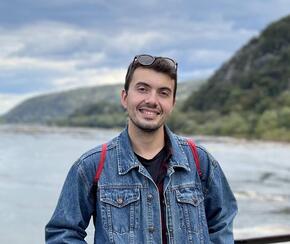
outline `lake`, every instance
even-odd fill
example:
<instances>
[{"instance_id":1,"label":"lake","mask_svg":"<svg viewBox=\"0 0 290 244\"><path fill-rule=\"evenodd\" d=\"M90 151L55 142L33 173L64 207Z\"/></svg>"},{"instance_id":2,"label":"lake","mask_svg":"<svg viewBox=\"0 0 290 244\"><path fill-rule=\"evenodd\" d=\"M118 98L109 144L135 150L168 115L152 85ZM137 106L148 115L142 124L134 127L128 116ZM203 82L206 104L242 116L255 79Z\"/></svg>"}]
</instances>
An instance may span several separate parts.
<instances>
[{"instance_id":1,"label":"lake","mask_svg":"<svg viewBox=\"0 0 290 244\"><path fill-rule=\"evenodd\" d=\"M70 167L77 158L83 153L94 146L102 143L117 135L119 131L113 130L43 127L17 126L1 125L0 130L0 244L5 243L21 244L26 243L33 244L44 243L44 227L51 216L56 204L63 182ZM207 148L210 153L219 161L227 177L239 204L239 213L235 221L234 230L236 238L290 233L290 144L269 142L239 140L230 138L200 137L193 137L200 144ZM87 243L92 243L93 235L92 226L88 231Z\"/></svg>"}]
</instances>

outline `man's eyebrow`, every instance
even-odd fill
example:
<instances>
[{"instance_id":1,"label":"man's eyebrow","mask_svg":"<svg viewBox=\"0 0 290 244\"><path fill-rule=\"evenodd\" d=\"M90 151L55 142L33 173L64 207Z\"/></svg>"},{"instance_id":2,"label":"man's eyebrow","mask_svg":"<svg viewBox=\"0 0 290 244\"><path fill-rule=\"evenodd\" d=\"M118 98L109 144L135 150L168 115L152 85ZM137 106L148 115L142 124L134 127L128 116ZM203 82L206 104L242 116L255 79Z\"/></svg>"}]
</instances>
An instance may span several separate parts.
<instances>
[{"instance_id":1,"label":"man's eyebrow","mask_svg":"<svg viewBox=\"0 0 290 244\"><path fill-rule=\"evenodd\" d=\"M163 90L167 90L171 91L173 90L169 87L161 87L158 89Z\"/></svg>"},{"instance_id":2,"label":"man's eyebrow","mask_svg":"<svg viewBox=\"0 0 290 244\"><path fill-rule=\"evenodd\" d=\"M138 81L135 86L138 87L136 86L141 86L152 87L147 83L145 82L147 81ZM163 87L159 87L158 90L166 90L170 92L171 92L174 90L170 87L165 86Z\"/></svg>"},{"instance_id":3,"label":"man's eyebrow","mask_svg":"<svg viewBox=\"0 0 290 244\"><path fill-rule=\"evenodd\" d=\"M148 84L144 81L138 81L136 84L136 86L140 86L140 85L149 87L151 85Z\"/></svg>"}]
</instances>

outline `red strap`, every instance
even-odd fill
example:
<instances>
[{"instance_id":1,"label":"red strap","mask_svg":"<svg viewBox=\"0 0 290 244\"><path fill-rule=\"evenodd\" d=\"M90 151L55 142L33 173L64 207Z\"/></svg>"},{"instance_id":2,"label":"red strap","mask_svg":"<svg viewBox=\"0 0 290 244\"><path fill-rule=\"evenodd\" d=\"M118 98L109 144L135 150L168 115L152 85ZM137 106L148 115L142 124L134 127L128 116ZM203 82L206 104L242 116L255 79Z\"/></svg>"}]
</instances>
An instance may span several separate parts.
<instances>
[{"instance_id":1,"label":"red strap","mask_svg":"<svg viewBox=\"0 0 290 244\"><path fill-rule=\"evenodd\" d=\"M106 156L107 145L106 143L102 145L102 149L100 158L97 170L95 175L94 182L97 183L100 177L101 173L103 169L104 164Z\"/></svg>"},{"instance_id":2,"label":"red strap","mask_svg":"<svg viewBox=\"0 0 290 244\"><path fill-rule=\"evenodd\" d=\"M202 174L200 167L200 163L197 150L195 143L190 139L187 140L187 141L191 149L195 162L197 170L198 173L201 178Z\"/></svg>"}]
</instances>

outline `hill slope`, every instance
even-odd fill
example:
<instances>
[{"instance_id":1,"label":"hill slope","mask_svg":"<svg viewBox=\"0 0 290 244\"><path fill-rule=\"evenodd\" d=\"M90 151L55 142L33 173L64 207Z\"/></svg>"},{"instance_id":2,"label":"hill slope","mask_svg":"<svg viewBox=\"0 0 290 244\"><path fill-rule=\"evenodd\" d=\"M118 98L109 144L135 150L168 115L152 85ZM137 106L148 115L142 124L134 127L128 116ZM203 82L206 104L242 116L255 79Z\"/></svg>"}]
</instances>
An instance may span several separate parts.
<instances>
[{"instance_id":1,"label":"hill slope","mask_svg":"<svg viewBox=\"0 0 290 244\"><path fill-rule=\"evenodd\" d=\"M256 112L261 113L270 108L275 108L275 106L285 102L290 94L290 27L290 15L272 24L265 29L258 38L254 38L246 45L242 48L209 79L207 83L203 85L201 89L191 96L186 103L186 107L202 111L211 110L218 110L224 113L228 113L232 111L242 111L253 110Z\"/></svg>"},{"instance_id":2,"label":"hill slope","mask_svg":"<svg viewBox=\"0 0 290 244\"><path fill-rule=\"evenodd\" d=\"M17 123L56 124L86 126L99 126L110 127L121 124L124 120L123 118L117 119L120 114L124 114L119 101L120 97L120 93L123 87L122 83L117 85L95 86L97 87L82 88L34 97L27 100L15 107L1 118L7 123ZM203 81L193 81L191 82L182 82L178 84L177 100L185 100L193 90L200 86ZM115 113L115 117L111 116Z\"/></svg>"},{"instance_id":3,"label":"hill slope","mask_svg":"<svg viewBox=\"0 0 290 244\"><path fill-rule=\"evenodd\" d=\"M98 102L106 99L112 102L117 102L118 97L122 86L120 85L109 85L107 86L102 86L83 88L76 89L63 92L54 93L35 97L26 100L11 110L3 116L5 123L45 123L63 119L82 107L88 106Z\"/></svg>"},{"instance_id":4,"label":"hill slope","mask_svg":"<svg viewBox=\"0 0 290 244\"><path fill-rule=\"evenodd\" d=\"M271 24L261 33L259 37L253 39L243 47L227 62L219 69L215 73L200 89L192 94L186 101L183 107L183 112L191 113L193 118L199 117L195 121L195 125L190 127L197 132L208 134L231 135L254 137L265 139L285 140L290 141L290 30L290 15L280 20Z\"/></svg>"}]
</instances>

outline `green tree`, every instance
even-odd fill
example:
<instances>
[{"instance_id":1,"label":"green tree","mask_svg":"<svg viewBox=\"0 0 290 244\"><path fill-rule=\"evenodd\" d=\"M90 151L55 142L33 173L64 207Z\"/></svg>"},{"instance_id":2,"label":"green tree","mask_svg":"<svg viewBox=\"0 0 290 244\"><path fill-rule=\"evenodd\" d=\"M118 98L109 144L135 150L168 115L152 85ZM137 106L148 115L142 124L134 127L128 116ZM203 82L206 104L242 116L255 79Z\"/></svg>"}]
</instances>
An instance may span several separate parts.
<instances>
[{"instance_id":1,"label":"green tree","mask_svg":"<svg viewBox=\"0 0 290 244\"><path fill-rule=\"evenodd\" d=\"M273 130L277 129L279 125L278 119L278 115L277 111L273 110L266 110L260 117L257 123L256 129L255 131L257 136L261 138L270 137Z\"/></svg>"}]
</instances>

